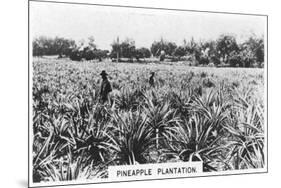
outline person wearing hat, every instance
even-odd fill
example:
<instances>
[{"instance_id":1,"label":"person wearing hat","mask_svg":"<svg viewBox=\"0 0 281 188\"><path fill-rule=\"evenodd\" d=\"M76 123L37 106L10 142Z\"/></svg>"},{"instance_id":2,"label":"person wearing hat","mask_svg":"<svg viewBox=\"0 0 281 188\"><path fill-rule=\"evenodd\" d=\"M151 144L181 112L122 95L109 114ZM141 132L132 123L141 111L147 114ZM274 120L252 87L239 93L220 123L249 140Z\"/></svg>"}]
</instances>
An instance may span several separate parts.
<instances>
[{"instance_id":1,"label":"person wearing hat","mask_svg":"<svg viewBox=\"0 0 281 188\"><path fill-rule=\"evenodd\" d=\"M154 87L155 83L154 85L154 78L155 72L152 72L150 73L151 75L149 79L149 83L151 87Z\"/></svg>"},{"instance_id":2,"label":"person wearing hat","mask_svg":"<svg viewBox=\"0 0 281 188\"><path fill-rule=\"evenodd\" d=\"M102 79L101 87L100 90L100 94L101 102L103 103L107 101L108 101L108 95L112 90L112 88L110 82L108 80L107 75L108 75L105 70L103 70L100 75L101 75Z\"/></svg>"}]
</instances>

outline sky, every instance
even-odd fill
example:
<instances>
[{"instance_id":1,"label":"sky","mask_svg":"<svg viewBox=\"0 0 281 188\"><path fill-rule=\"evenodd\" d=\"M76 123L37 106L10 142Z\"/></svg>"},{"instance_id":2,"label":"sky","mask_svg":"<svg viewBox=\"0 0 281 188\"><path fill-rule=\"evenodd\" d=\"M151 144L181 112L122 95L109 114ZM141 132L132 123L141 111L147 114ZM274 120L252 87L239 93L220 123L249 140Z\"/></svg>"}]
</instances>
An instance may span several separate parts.
<instances>
[{"instance_id":1,"label":"sky","mask_svg":"<svg viewBox=\"0 0 281 188\"><path fill-rule=\"evenodd\" d=\"M230 34L236 36L238 42L241 42L251 35L261 36L265 36L266 22L266 17L261 16L229 14L182 11L131 8L88 5L66 4L57 3L35 2L30 1L30 30L32 38L42 36L54 37L56 36L74 39L78 42L82 40L87 41L88 37L93 36L97 47L101 49L111 49L111 44L118 36L121 42L127 38L133 39L137 47L150 47L153 41L157 41L162 38L166 40L175 42L180 46L185 38L188 42L192 37L197 41L215 40L222 34Z\"/></svg>"}]
</instances>

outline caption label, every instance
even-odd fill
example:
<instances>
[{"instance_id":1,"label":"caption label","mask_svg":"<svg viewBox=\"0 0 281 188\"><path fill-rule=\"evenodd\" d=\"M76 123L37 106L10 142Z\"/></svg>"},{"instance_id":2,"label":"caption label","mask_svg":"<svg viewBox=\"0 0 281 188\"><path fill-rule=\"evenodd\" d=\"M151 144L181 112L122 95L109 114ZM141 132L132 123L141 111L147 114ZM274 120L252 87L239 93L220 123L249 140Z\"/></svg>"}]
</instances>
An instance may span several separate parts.
<instances>
[{"instance_id":1,"label":"caption label","mask_svg":"<svg viewBox=\"0 0 281 188\"><path fill-rule=\"evenodd\" d=\"M197 174L202 173L202 162L181 162L177 163L173 163L153 164L131 165L113 166L109 166L108 173L109 171L109 179L116 180L132 180L151 179L166 178L185 177L194 176Z\"/></svg>"}]
</instances>

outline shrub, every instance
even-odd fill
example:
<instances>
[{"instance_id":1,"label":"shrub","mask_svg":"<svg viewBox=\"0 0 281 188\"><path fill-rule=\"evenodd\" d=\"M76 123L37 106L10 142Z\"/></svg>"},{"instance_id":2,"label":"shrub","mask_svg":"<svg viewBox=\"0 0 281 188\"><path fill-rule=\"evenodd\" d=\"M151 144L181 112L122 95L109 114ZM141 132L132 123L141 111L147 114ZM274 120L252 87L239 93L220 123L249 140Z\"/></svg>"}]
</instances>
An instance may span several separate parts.
<instances>
[{"instance_id":1,"label":"shrub","mask_svg":"<svg viewBox=\"0 0 281 188\"><path fill-rule=\"evenodd\" d=\"M149 49L147 48L141 47L143 48L140 48L136 49L136 50L134 55L137 60L138 62L139 60L140 59L149 58L151 55L151 53Z\"/></svg>"},{"instance_id":2,"label":"shrub","mask_svg":"<svg viewBox=\"0 0 281 188\"><path fill-rule=\"evenodd\" d=\"M242 61L241 56L237 55L234 55L229 58L229 62L228 63L230 67L242 67L243 65Z\"/></svg>"},{"instance_id":3,"label":"shrub","mask_svg":"<svg viewBox=\"0 0 281 188\"><path fill-rule=\"evenodd\" d=\"M80 51L76 49L74 50L72 50L69 57L70 57L71 60L76 61L81 61L83 56L83 53Z\"/></svg>"},{"instance_id":4,"label":"shrub","mask_svg":"<svg viewBox=\"0 0 281 188\"><path fill-rule=\"evenodd\" d=\"M152 43L150 50L151 48L151 54L152 52L153 56L158 57L161 55L161 51L164 51L166 55L172 56L174 52L177 47L177 45L173 42L166 41L162 39L159 41L154 41L153 44Z\"/></svg>"}]
</instances>

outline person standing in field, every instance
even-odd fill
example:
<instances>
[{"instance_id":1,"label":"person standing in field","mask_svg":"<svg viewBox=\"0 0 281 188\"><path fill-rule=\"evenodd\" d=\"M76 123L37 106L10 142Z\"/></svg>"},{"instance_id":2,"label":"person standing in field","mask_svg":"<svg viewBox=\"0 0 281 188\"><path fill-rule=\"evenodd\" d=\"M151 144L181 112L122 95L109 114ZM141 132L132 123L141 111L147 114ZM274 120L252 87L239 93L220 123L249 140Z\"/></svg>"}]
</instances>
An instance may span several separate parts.
<instances>
[{"instance_id":1,"label":"person standing in field","mask_svg":"<svg viewBox=\"0 0 281 188\"><path fill-rule=\"evenodd\" d=\"M151 72L151 75L149 79L149 83L151 87L154 87L155 85L154 78L155 72Z\"/></svg>"},{"instance_id":2,"label":"person standing in field","mask_svg":"<svg viewBox=\"0 0 281 188\"><path fill-rule=\"evenodd\" d=\"M101 75L102 79L102 81L100 91L100 98L102 103L104 103L108 101L108 97L109 93L113 90L112 89L110 82L108 80L106 71L103 70L100 75Z\"/></svg>"}]
</instances>

